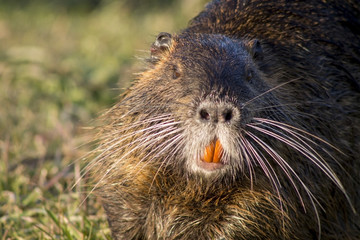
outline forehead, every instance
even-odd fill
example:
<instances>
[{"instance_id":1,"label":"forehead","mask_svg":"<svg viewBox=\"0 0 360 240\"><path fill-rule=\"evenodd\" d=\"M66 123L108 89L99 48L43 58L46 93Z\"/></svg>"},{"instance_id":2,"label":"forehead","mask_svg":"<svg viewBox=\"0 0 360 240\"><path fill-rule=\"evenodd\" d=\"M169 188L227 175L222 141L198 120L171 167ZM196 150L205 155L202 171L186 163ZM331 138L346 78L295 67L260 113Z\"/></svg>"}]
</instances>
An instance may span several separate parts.
<instances>
[{"instance_id":1,"label":"forehead","mask_svg":"<svg viewBox=\"0 0 360 240\"><path fill-rule=\"evenodd\" d=\"M189 67L194 66L201 66L206 68L219 69L226 67L245 66L249 60L249 55L245 47L244 43L238 40L231 39L222 35L206 34L187 34L183 35L175 36L174 41L174 45L172 51L172 58L176 61L186 65Z\"/></svg>"},{"instance_id":2,"label":"forehead","mask_svg":"<svg viewBox=\"0 0 360 240\"><path fill-rule=\"evenodd\" d=\"M195 52L197 53L206 52L207 54L216 55L228 54L233 55L242 55L246 53L245 44L239 40L232 39L222 35L210 34L185 34L174 37L175 43L175 50Z\"/></svg>"}]
</instances>

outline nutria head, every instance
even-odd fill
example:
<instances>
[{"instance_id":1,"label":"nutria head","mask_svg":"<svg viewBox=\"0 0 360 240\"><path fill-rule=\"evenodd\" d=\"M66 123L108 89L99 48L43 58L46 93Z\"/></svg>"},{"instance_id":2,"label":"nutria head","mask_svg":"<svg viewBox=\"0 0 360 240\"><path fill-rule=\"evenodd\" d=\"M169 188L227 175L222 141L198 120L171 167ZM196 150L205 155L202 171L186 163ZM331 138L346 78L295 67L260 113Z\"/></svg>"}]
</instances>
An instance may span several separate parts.
<instances>
[{"instance_id":1,"label":"nutria head","mask_svg":"<svg viewBox=\"0 0 360 240\"><path fill-rule=\"evenodd\" d=\"M141 141L143 145L137 150L153 152L149 155L152 162L160 161L162 167L171 166L190 175L198 175L206 178L226 175L230 178L243 173L250 163L250 159L244 155L243 151L246 147L243 141L245 130L254 116L261 117L267 111L256 111L269 105L276 105L277 100L271 92L259 97L270 89L258 67L262 58L262 48L258 40L237 40L219 35L195 34L185 34L172 37L169 33L160 33L151 48L150 69L142 74L140 78L122 100L119 107L127 110L126 118L137 124L141 121L155 120L150 125L157 130Z\"/></svg>"}]
</instances>

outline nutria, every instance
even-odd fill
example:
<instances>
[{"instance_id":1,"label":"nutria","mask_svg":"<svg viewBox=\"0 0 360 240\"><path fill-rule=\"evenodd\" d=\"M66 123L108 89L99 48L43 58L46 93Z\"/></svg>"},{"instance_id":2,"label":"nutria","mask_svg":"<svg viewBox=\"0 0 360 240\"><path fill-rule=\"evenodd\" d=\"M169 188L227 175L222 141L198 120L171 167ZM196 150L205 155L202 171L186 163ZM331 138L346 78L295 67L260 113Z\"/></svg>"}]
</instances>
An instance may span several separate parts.
<instances>
[{"instance_id":1,"label":"nutria","mask_svg":"<svg viewBox=\"0 0 360 240\"><path fill-rule=\"evenodd\" d=\"M122 96L119 102L102 117L103 124L98 135L99 147L93 152L97 155L89 165L95 191L102 199L114 239L360 239L359 201L360 197L360 139L360 4L355 0L302 1L268 0L215 0L207 5L204 11L192 20L187 28L178 34L160 33L151 47L148 67Z\"/></svg>"}]
</instances>

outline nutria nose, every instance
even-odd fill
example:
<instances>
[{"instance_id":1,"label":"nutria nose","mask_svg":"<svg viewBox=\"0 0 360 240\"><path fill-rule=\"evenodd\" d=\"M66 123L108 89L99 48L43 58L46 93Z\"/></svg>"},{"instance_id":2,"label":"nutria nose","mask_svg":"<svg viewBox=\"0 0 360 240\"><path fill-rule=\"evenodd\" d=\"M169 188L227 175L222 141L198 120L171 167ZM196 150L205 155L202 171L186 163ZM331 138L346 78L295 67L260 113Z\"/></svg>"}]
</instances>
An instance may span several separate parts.
<instances>
[{"instance_id":1,"label":"nutria nose","mask_svg":"<svg viewBox=\"0 0 360 240\"><path fill-rule=\"evenodd\" d=\"M203 122L224 123L229 123L238 118L240 114L239 113L239 112L233 105L224 103L216 103L207 102L200 104L200 105L198 109L198 114L197 116L199 120Z\"/></svg>"}]
</instances>

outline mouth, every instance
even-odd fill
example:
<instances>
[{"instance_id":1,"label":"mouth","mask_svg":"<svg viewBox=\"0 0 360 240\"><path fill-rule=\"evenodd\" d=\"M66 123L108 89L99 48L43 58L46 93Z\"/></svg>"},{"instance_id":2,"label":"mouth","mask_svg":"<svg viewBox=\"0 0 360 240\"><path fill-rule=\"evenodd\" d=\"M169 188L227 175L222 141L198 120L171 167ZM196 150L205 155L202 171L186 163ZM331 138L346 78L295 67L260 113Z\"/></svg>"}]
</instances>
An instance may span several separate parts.
<instances>
[{"instance_id":1,"label":"mouth","mask_svg":"<svg viewBox=\"0 0 360 240\"><path fill-rule=\"evenodd\" d=\"M205 170L210 171L214 171L223 168L225 165L222 160L223 160L224 151L221 143L219 139L214 139L214 140L210 142L210 144L205 147L204 155L202 157L198 163L199 167Z\"/></svg>"}]
</instances>

